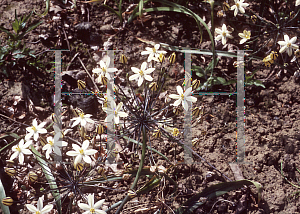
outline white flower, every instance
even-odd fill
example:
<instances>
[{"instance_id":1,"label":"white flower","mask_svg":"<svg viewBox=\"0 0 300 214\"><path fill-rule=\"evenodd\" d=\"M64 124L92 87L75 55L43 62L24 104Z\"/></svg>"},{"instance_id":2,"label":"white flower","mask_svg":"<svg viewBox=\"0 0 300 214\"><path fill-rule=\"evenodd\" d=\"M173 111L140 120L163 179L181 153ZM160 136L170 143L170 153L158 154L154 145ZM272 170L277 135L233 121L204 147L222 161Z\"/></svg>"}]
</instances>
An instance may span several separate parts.
<instances>
[{"instance_id":1,"label":"white flower","mask_svg":"<svg viewBox=\"0 0 300 214\"><path fill-rule=\"evenodd\" d=\"M147 64L146 62L143 62L141 66L141 69L139 69L135 67L131 67L131 69L135 74L129 77L129 79L130 81L138 79L138 86L141 86L143 82L144 79L148 81L152 81L153 79L149 74L153 72L156 69L154 68L150 68L146 70Z\"/></svg>"},{"instance_id":2,"label":"white flower","mask_svg":"<svg viewBox=\"0 0 300 214\"><path fill-rule=\"evenodd\" d=\"M38 126L37 121L35 118L32 123L32 127L27 127L26 130L30 133L26 134L25 139L28 140L33 136L34 136L34 139L36 142L39 136L39 134L42 134L47 133L47 130L43 128L46 123L47 122L43 122L39 125Z\"/></svg>"},{"instance_id":3,"label":"white flower","mask_svg":"<svg viewBox=\"0 0 300 214\"><path fill-rule=\"evenodd\" d=\"M25 205L29 211L35 214L45 214L49 212L53 209L53 205L52 204L48 205L46 205L43 209L43 204L44 196L40 197L39 197L37 205L37 207L34 206L30 204L25 204Z\"/></svg>"},{"instance_id":4,"label":"white flower","mask_svg":"<svg viewBox=\"0 0 300 214\"><path fill-rule=\"evenodd\" d=\"M93 115L89 114L85 114L82 112L83 113L79 113L79 117L72 118L71 120L75 120L76 121L72 124L72 128L80 123L81 126L85 127L87 122L93 123L95 122L91 119L89 118Z\"/></svg>"},{"instance_id":5,"label":"white flower","mask_svg":"<svg viewBox=\"0 0 300 214\"><path fill-rule=\"evenodd\" d=\"M82 209L86 211L86 212L82 213L85 214L106 214L106 212L102 210L99 209L102 205L105 200L106 199L103 199L99 201L94 204L94 192L93 194L89 194L88 197L88 204L80 203L78 203L78 206Z\"/></svg>"},{"instance_id":6,"label":"white flower","mask_svg":"<svg viewBox=\"0 0 300 214\"><path fill-rule=\"evenodd\" d=\"M296 6L300 5L300 0L296 0L295 6Z\"/></svg>"},{"instance_id":7,"label":"white flower","mask_svg":"<svg viewBox=\"0 0 300 214\"><path fill-rule=\"evenodd\" d=\"M250 31L244 30L243 33L241 33L237 34L242 38L240 42L240 44L242 44L246 42L246 41L250 39L251 33Z\"/></svg>"},{"instance_id":8,"label":"white flower","mask_svg":"<svg viewBox=\"0 0 300 214\"><path fill-rule=\"evenodd\" d=\"M27 141L24 145L24 139L21 139L18 145L16 145L12 147L12 151L14 151L14 152L10 158L10 160L12 160L16 158L17 157L19 157L19 161L22 165L24 161L24 154L29 155L33 153L28 149L27 148L32 144L32 140Z\"/></svg>"},{"instance_id":9,"label":"white flower","mask_svg":"<svg viewBox=\"0 0 300 214\"><path fill-rule=\"evenodd\" d=\"M234 0L235 2L235 6L234 4L231 8L231 10L234 10L234 16L236 16L239 10L241 13L245 13L245 11L244 7L246 7L250 4L246 3L242 3L245 1L243 0Z\"/></svg>"},{"instance_id":10,"label":"white flower","mask_svg":"<svg viewBox=\"0 0 300 214\"><path fill-rule=\"evenodd\" d=\"M96 68L92 70L92 72L99 75L97 79L95 80L99 83L100 82L102 84L106 84L102 82L102 77L105 77L110 80L111 79L109 74L108 73L108 72L112 73L118 70L115 68L108 68L108 67L110 63L110 59L111 58L107 57L107 60L105 64L104 61L101 60L100 63L100 68Z\"/></svg>"},{"instance_id":11,"label":"white flower","mask_svg":"<svg viewBox=\"0 0 300 214\"><path fill-rule=\"evenodd\" d=\"M103 109L108 115L105 120L105 122L109 122L113 120L114 118L114 123L117 124L119 124L119 117L127 117L128 115L128 113L120 111L123 105L123 104L121 101L116 107L116 104L114 100L112 100L111 103L110 108L104 107L103 108Z\"/></svg>"},{"instance_id":12,"label":"white flower","mask_svg":"<svg viewBox=\"0 0 300 214\"><path fill-rule=\"evenodd\" d=\"M277 43L281 46L281 50L280 48L279 52L282 53L286 51L290 57L292 54L292 50L294 49L298 49L299 47L298 45L294 44L296 42L297 38L296 36L290 39L288 35L284 35L284 40L286 41L280 41Z\"/></svg>"},{"instance_id":13,"label":"white flower","mask_svg":"<svg viewBox=\"0 0 300 214\"><path fill-rule=\"evenodd\" d=\"M190 96L191 90L192 92L192 87L188 88L183 94L183 90L181 86L177 86L177 89L178 95L176 94L172 94L168 96L173 99L177 99L174 103L173 105L176 106L178 106L181 102L183 107L187 112L188 108L188 104L187 101L192 102L196 102L197 100L197 98Z\"/></svg>"},{"instance_id":14,"label":"white flower","mask_svg":"<svg viewBox=\"0 0 300 214\"><path fill-rule=\"evenodd\" d=\"M160 54L161 53L165 54L168 52L164 51L158 51L159 47L160 49L160 44L155 44L154 48L152 48L146 47L146 50L148 51L143 51L142 50L141 55L145 55L149 54L148 59L147 61L150 62L151 60L158 61L159 61L158 58Z\"/></svg>"},{"instance_id":15,"label":"white flower","mask_svg":"<svg viewBox=\"0 0 300 214\"><path fill-rule=\"evenodd\" d=\"M45 145L42 149L42 150L46 150L46 158L49 159L50 157L50 152L51 154L53 150L57 155L61 156L61 151L59 147L67 146L67 142L63 141L59 141L60 136L61 138L61 133L59 132L54 136L54 140L51 136L47 137L47 142L49 143Z\"/></svg>"},{"instance_id":16,"label":"white flower","mask_svg":"<svg viewBox=\"0 0 300 214\"><path fill-rule=\"evenodd\" d=\"M82 161L82 159L87 163L89 163L90 164L92 160L91 159L89 156L89 155L93 155L93 154L97 153L97 150L93 149L88 149L90 142L87 140L86 140L82 143L82 147L80 147L76 144L72 144L72 146L75 151L68 151L66 154L69 156L76 156L74 163L74 167L75 166Z\"/></svg>"},{"instance_id":17,"label":"white flower","mask_svg":"<svg viewBox=\"0 0 300 214\"><path fill-rule=\"evenodd\" d=\"M224 23L222 26L222 29L217 28L216 30L215 28L215 32L218 34L221 34L219 35L214 39L219 40L223 39L222 40L222 44L225 45L227 41L227 37L228 38L232 39L234 37L230 35L231 31L228 31L226 26Z\"/></svg>"}]
</instances>

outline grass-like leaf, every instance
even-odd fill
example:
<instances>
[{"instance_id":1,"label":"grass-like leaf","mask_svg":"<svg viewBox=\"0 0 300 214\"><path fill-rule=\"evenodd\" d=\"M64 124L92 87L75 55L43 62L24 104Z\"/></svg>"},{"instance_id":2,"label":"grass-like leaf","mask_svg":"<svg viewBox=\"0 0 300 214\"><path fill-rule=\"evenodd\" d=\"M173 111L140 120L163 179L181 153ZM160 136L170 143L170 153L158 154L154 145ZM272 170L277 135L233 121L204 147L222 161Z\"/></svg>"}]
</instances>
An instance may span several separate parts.
<instances>
[{"instance_id":1,"label":"grass-like leaf","mask_svg":"<svg viewBox=\"0 0 300 214\"><path fill-rule=\"evenodd\" d=\"M0 181L0 203L3 214L10 214L10 212L9 207L2 204L2 199L4 199L6 197L5 190L1 181L1 178Z\"/></svg>"},{"instance_id":2,"label":"grass-like leaf","mask_svg":"<svg viewBox=\"0 0 300 214\"><path fill-rule=\"evenodd\" d=\"M192 197L187 201L178 209L177 209L175 213L178 214L186 214L191 213L200 206L205 202L202 202L198 200L202 197L206 199L205 201L208 200L215 198L224 194L230 191L238 189L243 187L244 186L255 185L258 191L258 202L259 204L261 198L262 188L261 184L257 182L248 180L240 180L238 181L226 182L213 185L205 189L201 192L197 194Z\"/></svg>"},{"instance_id":3,"label":"grass-like leaf","mask_svg":"<svg viewBox=\"0 0 300 214\"><path fill-rule=\"evenodd\" d=\"M61 203L61 198L59 193L57 189L58 189L55 179L52 173L51 174L51 170L48 166L47 162L43 159L42 160L41 155L31 144L31 150L35 156L44 173L47 180L49 184L50 189L52 190L51 192L56 202L56 207L59 213L60 214L62 214Z\"/></svg>"}]
</instances>

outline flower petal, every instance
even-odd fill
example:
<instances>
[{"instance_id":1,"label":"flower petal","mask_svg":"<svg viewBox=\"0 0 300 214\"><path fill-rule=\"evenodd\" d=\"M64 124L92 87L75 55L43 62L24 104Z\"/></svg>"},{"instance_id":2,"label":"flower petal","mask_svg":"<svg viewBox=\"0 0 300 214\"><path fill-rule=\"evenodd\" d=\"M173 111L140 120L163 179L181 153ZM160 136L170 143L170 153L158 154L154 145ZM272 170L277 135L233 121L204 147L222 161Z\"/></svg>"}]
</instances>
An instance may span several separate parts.
<instances>
[{"instance_id":1,"label":"flower petal","mask_svg":"<svg viewBox=\"0 0 300 214\"><path fill-rule=\"evenodd\" d=\"M82 144L82 149L85 150L87 149L90 143L88 140L85 140Z\"/></svg>"},{"instance_id":2,"label":"flower petal","mask_svg":"<svg viewBox=\"0 0 300 214\"><path fill-rule=\"evenodd\" d=\"M69 156L76 156L80 154L79 152L75 151L68 151L66 154Z\"/></svg>"},{"instance_id":3,"label":"flower petal","mask_svg":"<svg viewBox=\"0 0 300 214\"><path fill-rule=\"evenodd\" d=\"M25 204L26 208L31 212L35 213L39 211L36 207L30 204Z\"/></svg>"},{"instance_id":4,"label":"flower petal","mask_svg":"<svg viewBox=\"0 0 300 214\"><path fill-rule=\"evenodd\" d=\"M145 70L147 66L147 62L143 62L141 66L141 70L144 71L145 71Z\"/></svg>"},{"instance_id":5,"label":"flower petal","mask_svg":"<svg viewBox=\"0 0 300 214\"><path fill-rule=\"evenodd\" d=\"M86 155L93 155L98 152L96 151L98 150L92 149L88 149L90 150L87 150L83 153Z\"/></svg>"},{"instance_id":6,"label":"flower petal","mask_svg":"<svg viewBox=\"0 0 300 214\"><path fill-rule=\"evenodd\" d=\"M181 86L177 86L176 89L177 89L177 93L180 95L183 94L183 90Z\"/></svg>"},{"instance_id":7,"label":"flower petal","mask_svg":"<svg viewBox=\"0 0 300 214\"><path fill-rule=\"evenodd\" d=\"M83 159L85 162L90 164L92 161L90 157L86 155L85 156L84 154Z\"/></svg>"},{"instance_id":8,"label":"flower petal","mask_svg":"<svg viewBox=\"0 0 300 214\"><path fill-rule=\"evenodd\" d=\"M102 205L104 203L105 199L101 199L103 200L99 200L99 201L95 203L94 207L95 209L99 209Z\"/></svg>"},{"instance_id":9,"label":"flower petal","mask_svg":"<svg viewBox=\"0 0 300 214\"><path fill-rule=\"evenodd\" d=\"M90 207L94 207L94 194L89 194L88 197L88 203Z\"/></svg>"},{"instance_id":10,"label":"flower petal","mask_svg":"<svg viewBox=\"0 0 300 214\"><path fill-rule=\"evenodd\" d=\"M41 214L47 213L51 211L53 209L53 205L52 204L48 204L50 205L46 205L41 211Z\"/></svg>"},{"instance_id":11,"label":"flower petal","mask_svg":"<svg viewBox=\"0 0 300 214\"><path fill-rule=\"evenodd\" d=\"M90 206L89 206L86 204L82 203L78 203L78 205L81 209L86 210L90 211L88 210L90 210Z\"/></svg>"},{"instance_id":12,"label":"flower petal","mask_svg":"<svg viewBox=\"0 0 300 214\"><path fill-rule=\"evenodd\" d=\"M136 79L140 77L140 74L135 74L129 77L130 82L131 81Z\"/></svg>"},{"instance_id":13,"label":"flower petal","mask_svg":"<svg viewBox=\"0 0 300 214\"><path fill-rule=\"evenodd\" d=\"M143 78L141 77L139 77L138 84L139 88L141 86L143 82Z\"/></svg>"}]
</instances>

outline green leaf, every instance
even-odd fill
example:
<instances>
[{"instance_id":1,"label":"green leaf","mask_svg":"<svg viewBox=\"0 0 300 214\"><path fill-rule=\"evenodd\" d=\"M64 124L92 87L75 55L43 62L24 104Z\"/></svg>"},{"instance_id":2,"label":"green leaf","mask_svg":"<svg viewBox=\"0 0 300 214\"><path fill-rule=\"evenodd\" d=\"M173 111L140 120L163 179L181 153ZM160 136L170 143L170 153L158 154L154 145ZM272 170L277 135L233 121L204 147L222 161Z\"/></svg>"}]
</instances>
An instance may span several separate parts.
<instances>
[{"instance_id":1,"label":"green leaf","mask_svg":"<svg viewBox=\"0 0 300 214\"><path fill-rule=\"evenodd\" d=\"M264 89L265 87L262 82L263 81L258 80L254 80L253 83L254 85L263 87Z\"/></svg>"},{"instance_id":2,"label":"green leaf","mask_svg":"<svg viewBox=\"0 0 300 214\"><path fill-rule=\"evenodd\" d=\"M17 38L20 40L28 33L33 30L37 27L42 23L44 22L42 21L39 22L35 24L30 25L26 30L24 33L20 34Z\"/></svg>"},{"instance_id":3,"label":"green leaf","mask_svg":"<svg viewBox=\"0 0 300 214\"><path fill-rule=\"evenodd\" d=\"M147 182L143 187L136 191L137 194L139 195L144 194L148 192L157 186L158 186L162 178L162 177L155 175L154 175L151 180Z\"/></svg>"},{"instance_id":4,"label":"green leaf","mask_svg":"<svg viewBox=\"0 0 300 214\"><path fill-rule=\"evenodd\" d=\"M0 203L3 214L10 214L10 212L9 207L2 204L2 198L3 200L6 196L4 187L0 178Z\"/></svg>"},{"instance_id":5,"label":"green leaf","mask_svg":"<svg viewBox=\"0 0 300 214\"><path fill-rule=\"evenodd\" d=\"M1 26L0 25L0 30L4 32L10 37L14 37L14 35L12 33L11 34L9 30Z\"/></svg>"},{"instance_id":6,"label":"green leaf","mask_svg":"<svg viewBox=\"0 0 300 214\"><path fill-rule=\"evenodd\" d=\"M52 195L56 202L56 209L58 210L59 214L62 214L61 201L61 199L55 179L52 173L50 167L49 169L48 164L44 159L40 158L42 157L40 153L31 145L31 149L32 153L33 153L42 169L49 184L49 186L51 190Z\"/></svg>"},{"instance_id":7,"label":"green leaf","mask_svg":"<svg viewBox=\"0 0 300 214\"><path fill-rule=\"evenodd\" d=\"M147 146L147 149L149 149L163 157L163 158L169 162L171 161L164 155L160 152L155 149L150 147L151 146ZM122 136L123 138L130 141L134 143L142 146L142 143L137 142L137 141L126 136Z\"/></svg>"},{"instance_id":8,"label":"green leaf","mask_svg":"<svg viewBox=\"0 0 300 214\"><path fill-rule=\"evenodd\" d=\"M205 71L202 67L198 66L193 66L191 67L192 73L196 72L195 73L198 77L202 77L205 76Z\"/></svg>"},{"instance_id":9,"label":"green leaf","mask_svg":"<svg viewBox=\"0 0 300 214\"><path fill-rule=\"evenodd\" d=\"M17 54L12 56L14 57L12 58L18 59L26 57L26 55L22 54Z\"/></svg>"},{"instance_id":10,"label":"green leaf","mask_svg":"<svg viewBox=\"0 0 300 214\"><path fill-rule=\"evenodd\" d=\"M201 192L193 196L187 201L178 209L177 209L175 213L178 214L187 214L191 213L201 205L207 200L213 199L226 193L230 191L235 190L241 188L245 185L249 186L250 185L255 185L258 191L258 202L259 204L261 198L262 188L261 184L257 182L248 180L241 180L237 181L220 183L215 185L213 185L205 189ZM207 199L203 202L202 202L198 200L202 198L203 198Z\"/></svg>"},{"instance_id":11,"label":"green leaf","mask_svg":"<svg viewBox=\"0 0 300 214\"><path fill-rule=\"evenodd\" d=\"M18 34L20 29L20 26L18 21L16 19L15 22L12 23L13 30L14 30L16 34Z\"/></svg>"},{"instance_id":12,"label":"green leaf","mask_svg":"<svg viewBox=\"0 0 300 214\"><path fill-rule=\"evenodd\" d=\"M142 17L142 12L144 5L144 0L140 0L138 5L139 9L138 15L140 16L138 17Z\"/></svg>"},{"instance_id":13,"label":"green leaf","mask_svg":"<svg viewBox=\"0 0 300 214\"><path fill-rule=\"evenodd\" d=\"M3 138L8 137L12 137L16 139L14 141L9 143L9 144L5 146L0 149L0 153L6 149L6 148L11 146L14 145L15 142L21 138L20 136L14 133L8 132L9 133L5 133L2 137L1 135L0 139ZM4 71L6 72L6 68L5 70L1 70Z\"/></svg>"}]
</instances>

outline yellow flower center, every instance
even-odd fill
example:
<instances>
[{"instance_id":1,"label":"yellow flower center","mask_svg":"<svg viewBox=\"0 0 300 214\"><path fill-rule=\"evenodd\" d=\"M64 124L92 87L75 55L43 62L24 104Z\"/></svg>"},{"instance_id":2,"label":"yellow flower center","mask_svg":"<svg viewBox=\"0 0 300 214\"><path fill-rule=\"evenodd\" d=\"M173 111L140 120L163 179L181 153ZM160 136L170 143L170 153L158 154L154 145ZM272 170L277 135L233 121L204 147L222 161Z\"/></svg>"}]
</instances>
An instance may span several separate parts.
<instances>
[{"instance_id":1,"label":"yellow flower center","mask_svg":"<svg viewBox=\"0 0 300 214\"><path fill-rule=\"evenodd\" d=\"M33 131L36 132L37 130L35 126L32 126Z\"/></svg>"},{"instance_id":2,"label":"yellow flower center","mask_svg":"<svg viewBox=\"0 0 300 214\"><path fill-rule=\"evenodd\" d=\"M79 115L82 120L84 117L84 113L80 113Z\"/></svg>"},{"instance_id":3,"label":"yellow flower center","mask_svg":"<svg viewBox=\"0 0 300 214\"><path fill-rule=\"evenodd\" d=\"M184 97L184 94L181 94L181 98L183 101Z\"/></svg>"},{"instance_id":4,"label":"yellow flower center","mask_svg":"<svg viewBox=\"0 0 300 214\"><path fill-rule=\"evenodd\" d=\"M34 214L41 214L40 211L38 211Z\"/></svg>"},{"instance_id":5,"label":"yellow flower center","mask_svg":"<svg viewBox=\"0 0 300 214\"><path fill-rule=\"evenodd\" d=\"M177 128L173 128L173 134L172 132L173 136L177 137L178 133L179 135L179 130Z\"/></svg>"},{"instance_id":6,"label":"yellow flower center","mask_svg":"<svg viewBox=\"0 0 300 214\"><path fill-rule=\"evenodd\" d=\"M49 140L48 144L49 143L52 147L54 145L53 141Z\"/></svg>"},{"instance_id":7,"label":"yellow flower center","mask_svg":"<svg viewBox=\"0 0 300 214\"><path fill-rule=\"evenodd\" d=\"M139 73L142 77L144 74L142 70L141 69Z\"/></svg>"},{"instance_id":8,"label":"yellow flower center","mask_svg":"<svg viewBox=\"0 0 300 214\"><path fill-rule=\"evenodd\" d=\"M226 37L226 32L224 32L223 31L222 36Z\"/></svg>"},{"instance_id":9,"label":"yellow flower center","mask_svg":"<svg viewBox=\"0 0 300 214\"><path fill-rule=\"evenodd\" d=\"M84 150L82 149L79 150L79 151L82 156L84 154Z\"/></svg>"},{"instance_id":10,"label":"yellow flower center","mask_svg":"<svg viewBox=\"0 0 300 214\"><path fill-rule=\"evenodd\" d=\"M153 53L156 53L156 49L154 48L152 48Z\"/></svg>"},{"instance_id":11,"label":"yellow flower center","mask_svg":"<svg viewBox=\"0 0 300 214\"><path fill-rule=\"evenodd\" d=\"M94 208L91 208L90 211L90 213L96 213Z\"/></svg>"},{"instance_id":12,"label":"yellow flower center","mask_svg":"<svg viewBox=\"0 0 300 214\"><path fill-rule=\"evenodd\" d=\"M17 146L16 149L18 152L21 152L21 148L20 150L19 146Z\"/></svg>"},{"instance_id":13,"label":"yellow flower center","mask_svg":"<svg viewBox=\"0 0 300 214\"><path fill-rule=\"evenodd\" d=\"M236 6L239 7L239 3L236 3Z\"/></svg>"},{"instance_id":14,"label":"yellow flower center","mask_svg":"<svg viewBox=\"0 0 300 214\"><path fill-rule=\"evenodd\" d=\"M287 47L291 47L291 43L289 43L288 42Z\"/></svg>"}]
</instances>

